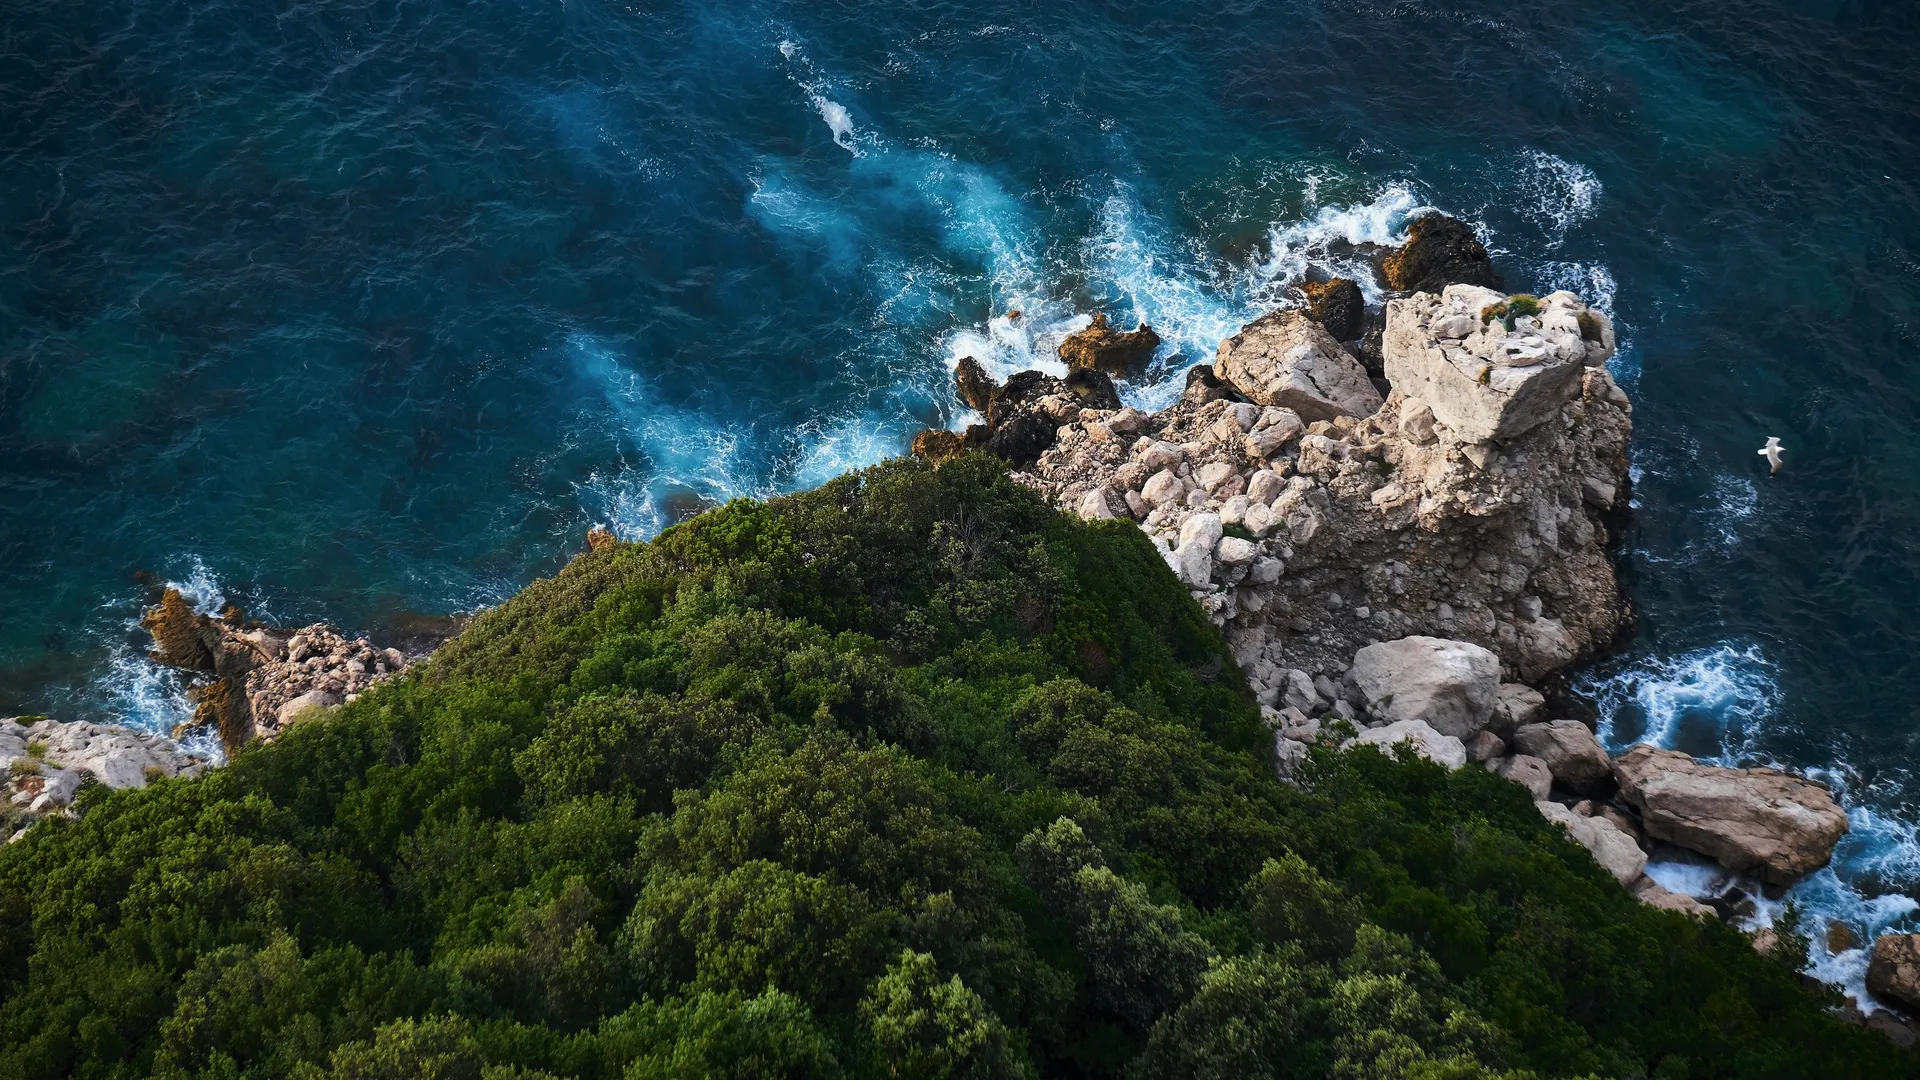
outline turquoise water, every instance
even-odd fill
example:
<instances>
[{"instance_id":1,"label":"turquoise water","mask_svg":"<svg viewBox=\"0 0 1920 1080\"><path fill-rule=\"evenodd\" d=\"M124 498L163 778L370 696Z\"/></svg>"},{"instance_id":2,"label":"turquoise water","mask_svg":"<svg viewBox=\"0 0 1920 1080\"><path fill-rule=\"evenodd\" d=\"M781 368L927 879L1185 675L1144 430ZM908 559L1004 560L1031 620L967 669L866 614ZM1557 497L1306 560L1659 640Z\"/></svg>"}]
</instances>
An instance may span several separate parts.
<instances>
[{"instance_id":1,"label":"turquoise water","mask_svg":"<svg viewBox=\"0 0 1920 1080\"><path fill-rule=\"evenodd\" d=\"M492 603L560 565L596 521L639 537L714 499L799 488L900 451L917 428L958 420L948 363L972 353L1003 373L1045 362L1051 343L1095 309L1152 322L1168 343L1130 400L1160 405L1227 332L1281 301L1308 266L1355 272L1340 243L1393 238L1425 206L1475 221L1515 286L1574 288L1613 312L1625 335L1616 370L1635 397L1638 519L1622 559L1644 623L1631 652L1588 676L1614 742L1653 738L1700 754L1818 770L1844 792L1857 823L1834 871L1800 887L1803 899L1870 930L1908 920L1920 880L1913 659L1920 636L1920 150L1920 21L1911 5L1851 3L1346 3L920 4L279 3L10 0L0 69L0 712L50 709L167 727L184 708L171 677L143 662L137 616L143 571L284 622L325 618L353 630ZM1753 451L1771 434L1787 445L1787 470L1772 478Z\"/></svg>"}]
</instances>

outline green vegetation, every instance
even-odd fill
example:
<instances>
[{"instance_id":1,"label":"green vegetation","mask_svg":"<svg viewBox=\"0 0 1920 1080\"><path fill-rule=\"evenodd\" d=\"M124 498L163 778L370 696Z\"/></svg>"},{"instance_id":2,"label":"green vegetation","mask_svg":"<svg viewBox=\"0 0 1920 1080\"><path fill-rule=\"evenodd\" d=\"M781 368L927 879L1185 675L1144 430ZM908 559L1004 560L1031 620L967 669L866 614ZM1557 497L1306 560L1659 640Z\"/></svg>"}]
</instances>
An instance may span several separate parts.
<instances>
[{"instance_id":1,"label":"green vegetation","mask_svg":"<svg viewBox=\"0 0 1920 1080\"><path fill-rule=\"evenodd\" d=\"M1640 906L1534 810L1523 790L1488 774L1363 753L1316 753L1304 790L1274 780L1268 735L1222 642L1137 529L1056 515L983 456L932 467L902 460L769 504L732 503L641 545L610 545L481 618L429 665L200 779L85 795L79 821L49 820L0 852L0 1077L672 1078L1037 1076L1405 1078L1914 1076L1914 1059L1824 1011L1833 1001L1731 929Z\"/></svg>"},{"instance_id":2,"label":"green vegetation","mask_svg":"<svg viewBox=\"0 0 1920 1080\"><path fill-rule=\"evenodd\" d=\"M1481 320L1484 325L1496 319L1501 320L1505 329L1509 332L1513 331L1516 318L1520 317L1537 316L1544 310L1544 304L1540 299L1529 294L1515 294L1505 301L1484 307L1481 311Z\"/></svg>"}]
</instances>

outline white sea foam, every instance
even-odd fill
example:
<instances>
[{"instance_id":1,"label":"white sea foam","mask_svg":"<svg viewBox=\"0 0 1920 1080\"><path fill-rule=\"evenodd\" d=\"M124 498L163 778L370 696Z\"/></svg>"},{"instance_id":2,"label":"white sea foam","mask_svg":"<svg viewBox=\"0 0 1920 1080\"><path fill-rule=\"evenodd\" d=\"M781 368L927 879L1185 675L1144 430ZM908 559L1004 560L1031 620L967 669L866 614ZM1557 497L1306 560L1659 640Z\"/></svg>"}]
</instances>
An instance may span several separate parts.
<instances>
[{"instance_id":1,"label":"white sea foam","mask_svg":"<svg viewBox=\"0 0 1920 1080\"><path fill-rule=\"evenodd\" d=\"M582 497L621 536L650 537L672 522L670 501L677 495L691 494L706 502L720 502L736 496L769 494L765 481L757 481L747 458L752 433L741 427L714 422L695 411L663 402L645 378L621 365L613 348L590 333L578 332L568 335L566 350L584 380L599 390L602 403L617 425L610 433L624 451L642 460L610 475L595 474L582 485Z\"/></svg>"},{"instance_id":2,"label":"white sea foam","mask_svg":"<svg viewBox=\"0 0 1920 1080\"><path fill-rule=\"evenodd\" d=\"M1564 244L1569 231L1593 216L1595 203L1602 193L1602 184L1590 168L1539 150L1530 150L1521 154L1516 172L1520 209L1539 225L1545 240L1543 250L1552 250Z\"/></svg>"},{"instance_id":3,"label":"white sea foam","mask_svg":"<svg viewBox=\"0 0 1920 1080\"><path fill-rule=\"evenodd\" d=\"M1707 735L1718 752L1695 755L1730 764L1747 750L1758 728L1777 713L1780 697L1772 665L1757 644L1724 643L1671 657L1650 657L1611 675L1586 674L1576 687L1596 704L1600 714L1598 735L1615 753L1638 741L1672 747L1686 734L1689 751L1705 748L1690 745Z\"/></svg>"},{"instance_id":4,"label":"white sea foam","mask_svg":"<svg viewBox=\"0 0 1920 1080\"><path fill-rule=\"evenodd\" d=\"M845 106L827 96L832 82L821 74L798 43L791 40L781 40L777 46L778 51L796 70L790 74L830 130L834 142L857 158L863 155L863 151L856 141L856 131L852 115Z\"/></svg>"}]
</instances>

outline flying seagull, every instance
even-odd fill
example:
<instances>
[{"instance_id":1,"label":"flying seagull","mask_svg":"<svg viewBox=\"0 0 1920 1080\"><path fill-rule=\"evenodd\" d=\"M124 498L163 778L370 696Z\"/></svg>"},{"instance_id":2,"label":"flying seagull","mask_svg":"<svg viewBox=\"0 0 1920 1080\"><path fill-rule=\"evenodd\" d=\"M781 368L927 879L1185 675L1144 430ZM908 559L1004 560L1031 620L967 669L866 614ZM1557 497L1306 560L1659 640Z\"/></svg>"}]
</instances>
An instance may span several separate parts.
<instances>
[{"instance_id":1,"label":"flying seagull","mask_svg":"<svg viewBox=\"0 0 1920 1080\"><path fill-rule=\"evenodd\" d=\"M1767 457L1771 467L1771 474L1777 474L1781 469L1783 448L1778 437L1768 437L1765 446L1756 452L1759 456Z\"/></svg>"}]
</instances>

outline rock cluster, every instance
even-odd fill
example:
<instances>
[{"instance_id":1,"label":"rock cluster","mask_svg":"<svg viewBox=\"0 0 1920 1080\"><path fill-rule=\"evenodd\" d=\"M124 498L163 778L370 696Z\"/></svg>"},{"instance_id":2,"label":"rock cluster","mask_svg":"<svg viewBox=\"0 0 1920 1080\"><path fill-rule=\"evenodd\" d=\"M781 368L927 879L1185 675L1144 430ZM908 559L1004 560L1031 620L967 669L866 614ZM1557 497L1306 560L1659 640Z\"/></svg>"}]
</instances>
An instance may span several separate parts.
<instances>
[{"instance_id":1,"label":"rock cluster","mask_svg":"<svg viewBox=\"0 0 1920 1080\"><path fill-rule=\"evenodd\" d=\"M1227 635L1256 686L1271 702L1290 670L1339 679L1355 650L1372 642L1421 635L1480 644L1524 680L1536 681L1608 646L1629 620L1606 549L1611 514L1624 502L1630 407L1603 367L1581 366L1576 380L1563 384L1553 423L1539 423L1507 442L1463 441L1425 402L1392 389L1383 402L1352 356L1313 321L1287 311L1264 318L1223 344L1210 382L1196 379L1181 402L1158 414L1092 407L1057 410L1050 444L1015 475L1082 517L1134 519L1160 545L1168 561Z\"/></svg>"},{"instance_id":2,"label":"rock cluster","mask_svg":"<svg viewBox=\"0 0 1920 1080\"><path fill-rule=\"evenodd\" d=\"M1867 990L1877 998L1900 1006L1920 1014L1920 934L1886 934L1875 941L1866 975Z\"/></svg>"},{"instance_id":3,"label":"rock cluster","mask_svg":"<svg viewBox=\"0 0 1920 1080\"><path fill-rule=\"evenodd\" d=\"M195 776L206 767L208 759L185 749L171 739L113 726L78 722L64 723L41 717L18 717L0 721L0 795L4 795L6 833L16 839L37 817L66 812L84 785L95 783L111 788L140 788L156 777Z\"/></svg>"},{"instance_id":4,"label":"rock cluster","mask_svg":"<svg viewBox=\"0 0 1920 1080\"><path fill-rule=\"evenodd\" d=\"M235 608L217 617L197 612L177 590L169 589L142 620L155 639L154 659L187 672L196 712L191 726L213 728L230 752L253 740L270 741L287 725L311 711L350 701L378 680L403 670L410 660L397 649L378 649L364 638L349 640L331 627L317 624L292 631L248 622Z\"/></svg>"}]
</instances>

